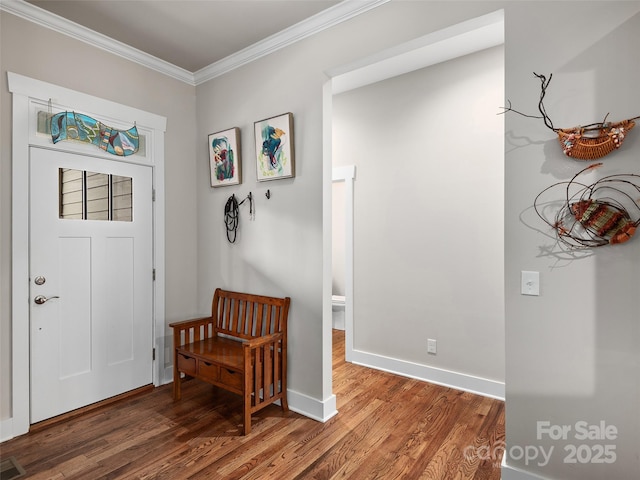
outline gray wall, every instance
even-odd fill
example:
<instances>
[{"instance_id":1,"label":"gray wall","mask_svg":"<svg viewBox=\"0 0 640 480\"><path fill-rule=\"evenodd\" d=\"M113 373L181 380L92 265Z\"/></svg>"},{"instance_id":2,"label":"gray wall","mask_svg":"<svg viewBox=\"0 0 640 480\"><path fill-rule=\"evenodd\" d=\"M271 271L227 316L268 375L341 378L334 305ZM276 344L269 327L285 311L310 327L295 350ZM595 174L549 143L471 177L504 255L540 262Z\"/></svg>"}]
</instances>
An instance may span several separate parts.
<instances>
[{"instance_id":1,"label":"gray wall","mask_svg":"<svg viewBox=\"0 0 640 480\"><path fill-rule=\"evenodd\" d=\"M617 247L603 247L583 255L560 254L551 233L531 209L533 199L543 189L559 181L568 180L587 164L566 158L559 149L556 137L541 121L510 114L506 124L506 243L505 256L506 314L507 446L555 448L548 466L540 458L528 461L512 450L510 463L552 478L575 479L623 479L640 478L640 238ZM640 2L583 2L578 9L574 2L563 3L516 4L507 10L506 27L507 96L518 110L535 114L540 84L531 72L554 74L544 105L556 126L566 127L600 121L609 111L612 122L640 115L638 46L640 41ZM603 159L604 167L581 180L589 182L603 175L619 173L640 173L640 138L635 127L620 150ZM594 444L615 446L615 463L564 463L573 445L592 455ZM583 421L596 426L602 421L617 428L618 438L586 441L576 437L575 423ZM541 296L531 297L519 295L520 270L540 271ZM551 440L548 435L537 436L537 422L571 426L566 440Z\"/></svg>"},{"instance_id":2,"label":"gray wall","mask_svg":"<svg viewBox=\"0 0 640 480\"><path fill-rule=\"evenodd\" d=\"M361 351L501 382L504 378L504 319L503 250L504 117L495 115L504 97L504 48L499 46L335 96L333 107L333 166L356 164L357 173L354 189L355 258L354 273L354 349ZM427 338L438 340L438 355L427 354Z\"/></svg>"},{"instance_id":3,"label":"gray wall","mask_svg":"<svg viewBox=\"0 0 640 480\"><path fill-rule=\"evenodd\" d=\"M322 398L321 382L322 284L322 129L321 92L324 78L313 69L299 68L309 55L304 41L282 51L277 52L205 84L197 87L198 175L197 187L199 235L198 250L198 305L202 312L210 308L212 291L218 286L230 289L270 295L289 295L292 299L289 320L289 389L316 399ZM293 112L294 122L295 178L257 183L253 122L287 112ZM211 189L207 171L207 134L232 127L241 127L242 185ZM233 193L241 201L250 191L255 199L255 220L250 220L248 203L240 207L240 222L235 245L226 240L224 222L224 205ZM269 201L265 195L267 189L271 194Z\"/></svg>"},{"instance_id":4,"label":"gray wall","mask_svg":"<svg viewBox=\"0 0 640 480\"><path fill-rule=\"evenodd\" d=\"M322 251L322 89L326 69L348 64L375 52L504 6L506 23L505 62L506 95L519 110L535 113L539 89L531 71L555 74L546 106L558 126L595 122L611 111L611 120L639 115L637 46L640 39L640 2L392 2L212 81L194 89L2 13L1 180L1 257L2 367L0 377L3 400L2 419L8 414L5 399L10 384L7 345L11 322L9 317L10 215L10 107L5 74L7 69L168 116L167 153L167 316L207 312L212 289L219 285L276 293L285 292L292 296L291 388L319 400L321 395ZM638 478L640 474L640 326L637 315L640 310L640 241L636 238L627 245L601 249L584 258L567 258L548 252L554 245L548 231L530 214L534 195L550 184L571 177L582 165L562 157L552 133L538 120L509 115L505 119L505 271L507 448L556 448L547 466L512 454L508 465L554 479ZM256 185L251 161L245 164L245 182L240 186L212 190L208 185L206 134L235 125L242 127L245 159L252 159L252 121L287 111L295 113L297 175L295 179ZM611 464L565 464L565 444L603 443L537 438L537 421L574 425L578 421L616 425L619 435L608 443L616 447L617 460ZM251 189L257 198L255 223L243 217L238 245L226 245L221 217L224 200L234 191L244 195ZM603 173L638 172L639 133L633 130L622 149L606 159ZM523 297L520 293L520 270L541 271L542 291L540 297ZM272 189L272 200L264 199L266 188Z\"/></svg>"}]
</instances>

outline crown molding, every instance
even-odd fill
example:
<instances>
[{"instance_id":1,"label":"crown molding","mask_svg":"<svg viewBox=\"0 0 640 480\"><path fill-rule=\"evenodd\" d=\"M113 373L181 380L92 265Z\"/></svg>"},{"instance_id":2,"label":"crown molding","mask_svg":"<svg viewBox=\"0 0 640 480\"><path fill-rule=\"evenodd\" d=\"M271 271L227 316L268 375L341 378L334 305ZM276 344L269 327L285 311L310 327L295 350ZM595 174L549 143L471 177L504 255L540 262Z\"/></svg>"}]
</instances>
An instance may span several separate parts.
<instances>
[{"instance_id":1,"label":"crown molding","mask_svg":"<svg viewBox=\"0 0 640 480\"><path fill-rule=\"evenodd\" d=\"M344 0L332 7L269 37L193 73L121 42L21 0L0 0L0 9L27 20L126 59L193 86L199 85L301 40L366 12L392 0Z\"/></svg>"},{"instance_id":2,"label":"crown molding","mask_svg":"<svg viewBox=\"0 0 640 480\"><path fill-rule=\"evenodd\" d=\"M276 51L357 16L392 0L343 0L343 1L323 11L246 48L239 51L221 60L199 70L194 73L195 84L199 85Z\"/></svg>"},{"instance_id":3,"label":"crown molding","mask_svg":"<svg viewBox=\"0 0 640 480\"><path fill-rule=\"evenodd\" d=\"M0 9L34 23L119 56L166 75L195 86L193 73L104 35L38 7L21 0L0 0Z\"/></svg>"}]
</instances>

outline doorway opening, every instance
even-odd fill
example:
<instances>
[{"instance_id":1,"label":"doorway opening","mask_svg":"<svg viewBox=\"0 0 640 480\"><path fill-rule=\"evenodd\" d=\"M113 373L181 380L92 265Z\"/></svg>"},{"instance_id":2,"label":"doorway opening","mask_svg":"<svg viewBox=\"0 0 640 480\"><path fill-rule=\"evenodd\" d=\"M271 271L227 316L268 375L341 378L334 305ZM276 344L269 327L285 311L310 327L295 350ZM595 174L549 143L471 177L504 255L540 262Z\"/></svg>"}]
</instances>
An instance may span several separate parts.
<instances>
[{"instance_id":1,"label":"doorway opening","mask_svg":"<svg viewBox=\"0 0 640 480\"><path fill-rule=\"evenodd\" d=\"M344 163L336 165L332 136L334 132L335 96L427 67L504 44L504 14L502 10L453 26L349 65L337 68L327 72L330 79L324 89L324 135L326 148L324 155L325 174L324 191L324 232L325 262L332 262L332 182L328 181L331 172L338 166L343 167ZM350 361L423 378L441 374L433 369L420 369L410 372L406 362L388 362L381 356L371 356L354 348L354 337L359 334L354 331L354 314L359 315L354 306L354 270L353 257L345 262L345 293L350 289L351 295L345 294L345 304L352 308L345 308L345 354L350 355ZM327 338L326 332L332 329L332 269L325 264L324 292L323 305L325 334L323 338ZM472 382L465 387L481 391L486 387L489 395L500 396L501 385L488 384L479 386ZM331 342L325 342L323 346L323 368L331 369ZM465 377L441 377L436 383L465 383ZM359 169L358 180L365 181ZM353 244L345 245L345 249L353 248ZM353 242L353 221L350 233ZM380 215L376 210L370 215ZM354 189L360 188L355 181ZM351 159L358 154L352 152ZM356 209L364 206L352 205Z\"/></svg>"}]
</instances>

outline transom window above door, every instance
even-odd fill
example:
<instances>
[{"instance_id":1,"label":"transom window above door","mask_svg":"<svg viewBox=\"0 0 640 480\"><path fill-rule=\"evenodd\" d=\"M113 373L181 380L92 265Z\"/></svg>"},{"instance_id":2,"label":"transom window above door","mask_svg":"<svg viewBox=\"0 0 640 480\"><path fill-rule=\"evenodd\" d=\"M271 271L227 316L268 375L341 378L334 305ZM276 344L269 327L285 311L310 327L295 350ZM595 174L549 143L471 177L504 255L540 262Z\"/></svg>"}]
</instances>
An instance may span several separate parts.
<instances>
[{"instance_id":1,"label":"transom window above door","mask_svg":"<svg viewBox=\"0 0 640 480\"><path fill-rule=\"evenodd\" d=\"M133 198L133 186L132 178L122 176L71 169L59 168L59 218L64 219L122 221L129 222L133 220L132 202Z\"/></svg>"}]
</instances>

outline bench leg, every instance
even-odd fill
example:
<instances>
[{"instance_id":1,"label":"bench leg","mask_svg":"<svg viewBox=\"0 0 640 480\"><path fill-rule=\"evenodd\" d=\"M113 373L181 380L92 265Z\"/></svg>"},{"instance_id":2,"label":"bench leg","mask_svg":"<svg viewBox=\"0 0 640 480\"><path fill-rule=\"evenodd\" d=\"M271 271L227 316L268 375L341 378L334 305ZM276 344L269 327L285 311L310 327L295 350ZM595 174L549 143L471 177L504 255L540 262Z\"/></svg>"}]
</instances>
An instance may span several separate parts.
<instances>
[{"instance_id":1,"label":"bench leg","mask_svg":"<svg viewBox=\"0 0 640 480\"><path fill-rule=\"evenodd\" d=\"M250 402L247 406L246 402L244 406L243 421L243 435L247 435L250 434L251 430L251 411Z\"/></svg>"},{"instance_id":2,"label":"bench leg","mask_svg":"<svg viewBox=\"0 0 640 480\"><path fill-rule=\"evenodd\" d=\"M248 435L251 431L251 409L252 405L251 398L251 390L249 382L250 380L247 375L245 379L245 390L243 394L243 435Z\"/></svg>"}]
</instances>

